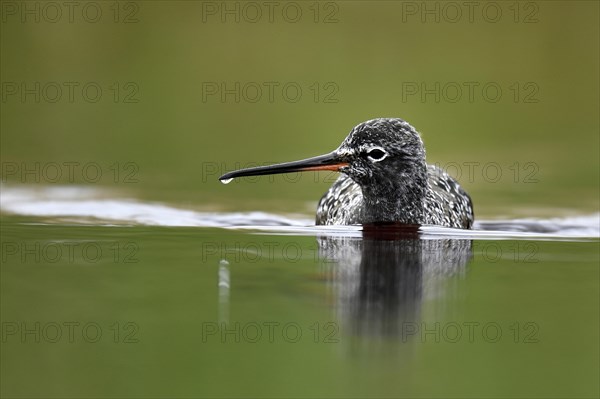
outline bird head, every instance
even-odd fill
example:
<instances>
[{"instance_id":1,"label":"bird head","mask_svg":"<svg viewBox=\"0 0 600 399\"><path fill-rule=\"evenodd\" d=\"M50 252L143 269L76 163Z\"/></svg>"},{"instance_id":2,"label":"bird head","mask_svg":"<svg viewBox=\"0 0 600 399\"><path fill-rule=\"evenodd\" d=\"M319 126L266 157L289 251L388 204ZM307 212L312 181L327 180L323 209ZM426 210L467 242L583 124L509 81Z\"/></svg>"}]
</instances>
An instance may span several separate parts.
<instances>
[{"instance_id":1,"label":"bird head","mask_svg":"<svg viewBox=\"0 0 600 399\"><path fill-rule=\"evenodd\" d=\"M421 174L426 168L424 146L419 134L413 127L402 119L394 118L379 118L364 122L354 127L350 133L338 148L333 153L335 158L346 161L347 165L340 167L339 171L346 174L363 188L375 186L396 186L398 182L402 183L402 176L410 177L415 173Z\"/></svg>"},{"instance_id":2,"label":"bird head","mask_svg":"<svg viewBox=\"0 0 600 399\"><path fill-rule=\"evenodd\" d=\"M418 178L420 184L426 173L425 150L419 134L410 124L399 118L379 118L364 122L354 127L347 137L337 149L327 154L303 160L240 170L228 173L219 178L225 182L235 177L265 175L305 171L332 170L346 174L362 187L365 194L371 188L396 190L404 181L409 182Z\"/></svg>"}]
</instances>

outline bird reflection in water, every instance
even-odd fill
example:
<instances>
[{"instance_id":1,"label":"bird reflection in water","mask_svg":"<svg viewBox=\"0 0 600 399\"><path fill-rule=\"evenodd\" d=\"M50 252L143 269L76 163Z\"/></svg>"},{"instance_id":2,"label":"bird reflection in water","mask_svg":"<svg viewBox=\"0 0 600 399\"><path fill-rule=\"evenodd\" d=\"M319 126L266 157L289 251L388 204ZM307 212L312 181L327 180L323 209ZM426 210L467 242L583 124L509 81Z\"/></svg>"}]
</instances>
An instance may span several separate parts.
<instances>
[{"instance_id":1,"label":"bird reflection in water","mask_svg":"<svg viewBox=\"0 0 600 399\"><path fill-rule=\"evenodd\" d=\"M400 336L407 331L402 328L409 323L419 323L423 299L440 295L439 288L441 283L451 277L463 274L468 263L472 257L472 240L462 239L423 237L416 225L379 224L377 225L364 225L362 238L338 236L318 236L319 253L327 270L329 280L334 292L338 316L343 330L358 335Z\"/></svg>"}]
</instances>

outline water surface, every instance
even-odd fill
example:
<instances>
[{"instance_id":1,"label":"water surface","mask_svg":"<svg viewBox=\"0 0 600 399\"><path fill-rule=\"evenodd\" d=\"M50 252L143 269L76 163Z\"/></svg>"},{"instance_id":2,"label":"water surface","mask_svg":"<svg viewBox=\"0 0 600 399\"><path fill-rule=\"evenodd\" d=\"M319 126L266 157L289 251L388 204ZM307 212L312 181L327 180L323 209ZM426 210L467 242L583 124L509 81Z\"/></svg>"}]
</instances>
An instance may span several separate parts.
<instances>
[{"instance_id":1,"label":"water surface","mask_svg":"<svg viewBox=\"0 0 600 399\"><path fill-rule=\"evenodd\" d=\"M1 292L3 392L45 397L146 396L386 397L513 396L593 396L598 394L598 215L538 220L479 221L473 232L424 226L420 231L350 227L314 227L309 216L285 216L262 213L216 213L120 198L98 190L3 187Z\"/></svg>"}]
</instances>

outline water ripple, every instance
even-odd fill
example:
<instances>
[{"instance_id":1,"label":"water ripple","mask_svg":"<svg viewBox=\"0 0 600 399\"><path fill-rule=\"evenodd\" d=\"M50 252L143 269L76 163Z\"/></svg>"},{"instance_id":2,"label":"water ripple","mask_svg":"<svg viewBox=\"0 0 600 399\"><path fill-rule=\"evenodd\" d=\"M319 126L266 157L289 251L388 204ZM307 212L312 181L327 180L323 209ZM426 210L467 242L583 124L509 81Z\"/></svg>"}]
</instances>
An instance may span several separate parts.
<instances>
[{"instance_id":1,"label":"water ripple","mask_svg":"<svg viewBox=\"0 0 600 399\"><path fill-rule=\"evenodd\" d=\"M290 235L339 235L360 237L362 233L362 226L315 226L312 218L287 217L263 212L230 213L203 212L178 208L165 204L141 202L133 199L116 199L97 189L70 186L48 187L10 187L2 186L2 194L0 198L0 212L7 214L48 218L54 218L54 222L66 221L90 224L108 224L162 226L214 227L236 229L241 229ZM600 239L600 213L573 217L545 219L526 219L477 221L472 230L463 230L423 225L420 229L423 239L435 239L445 237L481 239Z\"/></svg>"}]
</instances>

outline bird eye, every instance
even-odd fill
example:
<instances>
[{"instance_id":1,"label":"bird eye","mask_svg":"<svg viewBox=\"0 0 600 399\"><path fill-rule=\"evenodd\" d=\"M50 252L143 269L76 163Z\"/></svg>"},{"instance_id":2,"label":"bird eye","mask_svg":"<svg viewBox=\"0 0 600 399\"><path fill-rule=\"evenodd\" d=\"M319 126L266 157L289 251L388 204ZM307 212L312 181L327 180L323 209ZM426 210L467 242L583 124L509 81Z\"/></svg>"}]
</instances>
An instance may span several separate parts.
<instances>
[{"instance_id":1,"label":"bird eye","mask_svg":"<svg viewBox=\"0 0 600 399\"><path fill-rule=\"evenodd\" d=\"M383 160L387 155L387 153L381 149L377 148L374 148L367 152L367 156L373 161L377 162Z\"/></svg>"}]
</instances>

